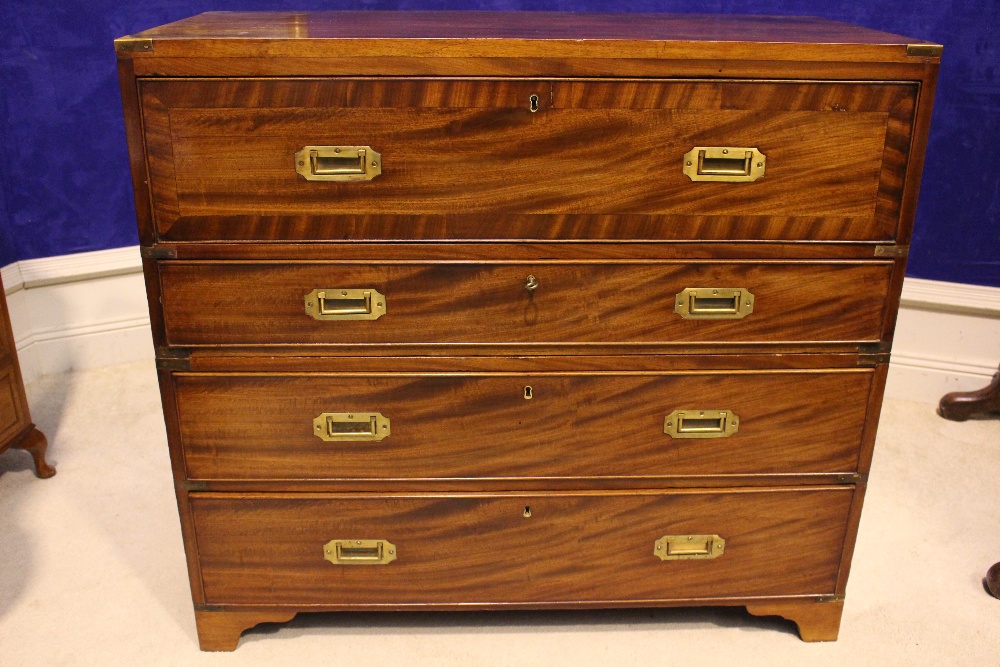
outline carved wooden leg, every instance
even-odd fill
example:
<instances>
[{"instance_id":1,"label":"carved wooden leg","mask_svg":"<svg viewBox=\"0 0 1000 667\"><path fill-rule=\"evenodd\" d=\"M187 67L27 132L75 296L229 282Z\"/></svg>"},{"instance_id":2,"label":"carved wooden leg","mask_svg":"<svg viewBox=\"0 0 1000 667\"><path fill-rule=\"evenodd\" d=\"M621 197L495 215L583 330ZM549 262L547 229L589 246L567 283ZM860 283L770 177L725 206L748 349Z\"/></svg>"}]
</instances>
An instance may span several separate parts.
<instances>
[{"instance_id":1,"label":"carved wooden leg","mask_svg":"<svg viewBox=\"0 0 1000 667\"><path fill-rule=\"evenodd\" d=\"M45 436L36 428L32 426L32 430L20 441L14 447L29 452L33 458L36 470L36 476L40 478L50 478L56 474L56 469L48 465L45 459L48 444Z\"/></svg>"},{"instance_id":2,"label":"carved wooden leg","mask_svg":"<svg viewBox=\"0 0 1000 667\"><path fill-rule=\"evenodd\" d=\"M965 421L971 416L991 412L1000 412L1000 371L994 375L990 384L982 389L970 392L956 392L947 394L940 400L938 414L947 419L957 421Z\"/></svg>"},{"instance_id":3,"label":"carved wooden leg","mask_svg":"<svg viewBox=\"0 0 1000 667\"><path fill-rule=\"evenodd\" d=\"M759 616L779 616L792 621L797 625L801 639L806 642L837 641L843 608L843 601L818 602L814 601L796 601L794 602L773 602L747 605L748 613Z\"/></svg>"},{"instance_id":4,"label":"carved wooden leg","mask_svg":"<svg viewBox=\"0 0 1000 667\"><path fill-rule=\"evenodd\" d=\"M241 634L246 630L264 622L283 623L289 621L297 614L293 611L196 611L195 615L200 647L202 651L234 651L237 647Z\"/></svg>"}]
</instances>

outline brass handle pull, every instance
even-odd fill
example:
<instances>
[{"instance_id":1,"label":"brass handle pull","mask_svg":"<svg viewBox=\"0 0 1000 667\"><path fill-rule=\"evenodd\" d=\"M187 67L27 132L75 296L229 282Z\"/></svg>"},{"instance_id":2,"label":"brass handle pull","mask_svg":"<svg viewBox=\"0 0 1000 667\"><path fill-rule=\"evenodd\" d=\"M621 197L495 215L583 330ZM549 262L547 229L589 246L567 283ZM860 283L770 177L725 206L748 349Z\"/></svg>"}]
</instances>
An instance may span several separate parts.
<instances>
[{"instance_id":1,"label":"brass handle pull","mask_svg":"<svg viewBox=\"0 0 1000 667\"><path fill-rule=\"evenodd\" d=\"M653 554L662 560L703 559L712 559L724 554L725 546L725 540L718 535L666 535L655 541Z\"/></svg>"},{"instance_id":2,"label":"brass handle pull","mask_svg":"<svg viewBox=\"0 0 1000 667\"><path fill-rule=\"evenodd\" d=\"M314 434L321 439L328 442L349 441L380 441L391 434L391 421L380 413L374 413L322 413L313 420L314 428Z\"/></svg>"},{"instance_id":3,"label":"brass handle pull","mask_svg":"<svg viewBox=\"0 0 1000 667\"><path fill-rule=\"evenodd\" d=\"M305 295L305 313L317 320L325 321L332 320L376 320L386 313L386 300L384 295L373 289L329 289L316 289Z\"/></svg>"},{"instance_id":4,"label":"brass handle pull","mask_svg":"<svg viewBox=\"0 0 1000 667\"><path fill-rule=\"evenodd\" d=\"M394 561L397 557L395 545L383 539L336 539L324 544L324 558L334 564L339 565L383 565Z\"/></svg>"},{"instance_id":5,"label":"brass handle pull","mask_svg":"<svg viewBox=\"0 0 1000 667\"><path fill-rule=\"evenodd\" d=\"M381 155L368 146L306 146L295 153L296 172L307 180L312 181L369 181L381 174Z\"/></svg>"},{"instance_id":6,"label":"brass handle pull","mask_svg":"<svg viewBox=\"0 0 1000 667\"><path fill-rule=\"evenodd\" d=\"M676 295L674 311L687 319L742 319L753 312L755 296L745 288L686 288Z\"/></svg>"},{"instance_id":7,"label":"brass handle pull","mask_svg":"<svg viewBox=\"0 0 1000 667\"><path fill-rule=\"evenodd\" d=\"M693 181L738 182L752 182L763 176L766 168L766 156L755 147L695 147L683 156L683 173Z\"/></svg>"},{"instance_id":8,"label":"brass handle pull","mask_svg":"<svg viewBox=\"0 0 1000 667\"><path fill-rule=\"evenodd\" d=\"M664 418L664 432L672 438L709 438L728 437L737 433L739 426L739 417L730 410L675 410Z\"/></svg>"},{"instance_id":9,"label":"brass handle pull","mask_svg":"<svg viewBox=\"0 0 1000 667\"><path fill-rule=\"evenodd\" d=\"M538 288L539 284L535 276L533 275L528 275L526 279L525 289L530 292L532 292Z\"/></svg>"}]
</instances>

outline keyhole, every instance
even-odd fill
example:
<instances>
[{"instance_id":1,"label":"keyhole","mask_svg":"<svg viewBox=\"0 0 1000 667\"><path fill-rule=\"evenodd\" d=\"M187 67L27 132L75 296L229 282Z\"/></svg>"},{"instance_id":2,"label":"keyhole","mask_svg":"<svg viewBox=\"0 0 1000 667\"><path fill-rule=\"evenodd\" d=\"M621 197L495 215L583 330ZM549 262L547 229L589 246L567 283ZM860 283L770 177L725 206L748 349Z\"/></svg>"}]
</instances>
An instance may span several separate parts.
<instances>
[{"instance_id":1,"label":"keyhole","mask_svg":"<svg viewBox=\"0 0 1000 667\"><path fill-rule=\"evenodd\" d=\"M524 389L524 399L529 400L533 399L533 390L531 386L525 386Z\"/></svg>"},{"instance_id":2,"label":"keyhole","mask_svg":"<svg viewBox=\"0 0 1000 667\"><path fill-rule=\"evenodd\" d=\"M532 516L531 515L531 510L530 506L525 506L523 514L523 516L527 518Z\"/></svg>"},{"instance_id":3,"label":"keyhole","mask_svg":"<svg viewBox=\"0 0 1000 667\"><path fill-rule=\"evenodd\" d=\"M537 94L532 94L529 98L529 108L531 112L537 112L539 107L539 98Z\"/></svg>"}]
</instances>

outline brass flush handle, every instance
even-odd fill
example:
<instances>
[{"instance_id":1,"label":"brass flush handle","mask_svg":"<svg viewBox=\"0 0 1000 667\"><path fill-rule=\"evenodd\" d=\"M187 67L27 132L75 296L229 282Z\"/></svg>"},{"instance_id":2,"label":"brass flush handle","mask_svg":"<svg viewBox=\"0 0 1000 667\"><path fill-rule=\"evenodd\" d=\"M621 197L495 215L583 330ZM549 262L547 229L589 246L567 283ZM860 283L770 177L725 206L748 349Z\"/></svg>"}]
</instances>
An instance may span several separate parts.
<instances>
[{"instance_id":1,"label":"brass flush handle","mask_svg":"<svg viewBox=\"0 0 1000 667\"><path fill-rule=\"evenodd\" d=\"M663 560L702 559L711 559L723 555L725 550L725 540L718 535L668 535L661 538L654 543L654 555Z\"/></svg>"},{"instance_id":2,"label":"brass flush handle","mask_svg":"<svg viewBox=\"0 0 1000 667\"><path fill-rule=\"evenodd\" d=\"M728 437L737 433L739 428L739 417L730 410L675 410L664 418L664 432L673 438L709 438Z\"/></svg>"},{"instance_id":3,"label":"brass flush handle","mask_svg":"<svg viewBox=\"0 0 1000 667\"><path fill-rule=\"evenodd\" d=\"M686 319L742 319L753 312L755 299L754 295L745 288L709 288L686 288L676 295L674 311Z\"/></svg>"},{"instance_id":4,"label":"brass flush handle","mask_svg":"<svg viewBox=\"0 0 1000 667\"><path fill-rule=\"evenodd\" d=\"M376 320L386 313L386 300L384 295L373 289L350 289L328 288L326 289L316 289L305 295L305 313L317 320L325 321L332 320Z\"/></svg>"},{"instance_id":5,"label":"brass flush handle","mask_svg":"<svg viewBox=\"0 0 1000 667\"><path fill-rule=\"evenodd\" d=\"M380 413L322 413L313 420L314 434L321 439L328 442L349 441L380 441L391 434L391 421Z\"/></svg>"},{"instance_id":6,"label":"brass flush handle","mask_svg":"<svg viewBox=\"0 0 1000 667\"><path fill-rule=\"evenodd\" d=\"M370 181L381 174L381 155L368 146L306 146L295 153L296 172L308 181Z\"/></svg>"},{"instance_id":7,"label":"brass flush handle","mask_svg":"<svg viewBox=\"0 0 1000 667\"><path fill-rule=\"evenodd\" d=\"M388 564L397 558L396 546L386 540L378 539L342 539L331 541L324 545L324 558L334 564L339 565L377 565Z\"/></svg>"},{"instance_id":8,"label":"brass flush handle","mask_svg":"<svg viewBox=\"0 0 1000 667\"><path fill-rule=\"evenodd\" d=\"M532 292L538 288L539 284L535 276L533 275L528 275L526 279L525 289L530 292Z\"/></svg>"},{"instance_id":9,"label":"brass flush handle","mask_svg":"<svg viewBox=\"0 0 1000 667\"><path fill-rule=\"evenodd\" d=\"M763 176L766 168L766 156L755 147L695 147L683 156L683 173L693 181L738 182L752 182Z\"/></svg>"}]
</instances>

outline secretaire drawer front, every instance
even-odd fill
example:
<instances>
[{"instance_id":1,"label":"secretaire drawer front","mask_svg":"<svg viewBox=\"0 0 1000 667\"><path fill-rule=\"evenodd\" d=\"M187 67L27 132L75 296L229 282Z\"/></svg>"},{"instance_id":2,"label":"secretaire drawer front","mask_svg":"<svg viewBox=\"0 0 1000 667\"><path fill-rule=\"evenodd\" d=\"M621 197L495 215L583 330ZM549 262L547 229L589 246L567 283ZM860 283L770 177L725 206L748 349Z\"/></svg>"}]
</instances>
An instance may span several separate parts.
<instances>
[{"instance_id":1,"label":"secretaire drawer front","mask_svg":"<svg viewBox=\"0 0 1000 667\"><path fill-rule=\"evenodd\" d=\"M870 370L838 371L671 374L463 374L445 375L405 374L295 375L175 373L174 378L180 436L189 478L211 480L323 479L395 480L513 478L629 478L701 475L849 472L856 469L872 374Z\"/></svg>"},{"instance_id":2,"label":"secretaire drawer front","mask_svg":"<svg viewBox=\"0 0 1000 667\"><path fill-rule=\"evenodd\" d=\"M200 569L207 603L252 604L385 605L431 603L521 603L575 601L647 601L766 595L833 594L853 487L784 490L551 494L362 496L301 494L296 496L190 494L200 556Z\"/></svg>"},{"instance_id":3,"label":"secretaire drawer front","mask_svg":"<svg viewBox=\"0 0 1000 667\"><path fill-rule=\"evenodd\" d=\"M357 264L347 263L162 262L160 268L163 312L168 343L180 346L267 345L506 344L636 344L826 342L878 342L892 266L883 262L800 262L796 263L682 262L634 263L546 262L507 264L458 262Z\"/></svg>"},{"instance_id":4,"label":"secretaire drawer front","mask_svg":"<svg viewBox=\"0 0 1000 667\"><path fill-rule=\"evenodd\" d=\"M513 239L734 239L888 240L894 237L917 87L909 84L814 82L529 80L391 79L235 79L141 80L139 84L156 229L160 240Z\"/></svg>"}]
</instances>

